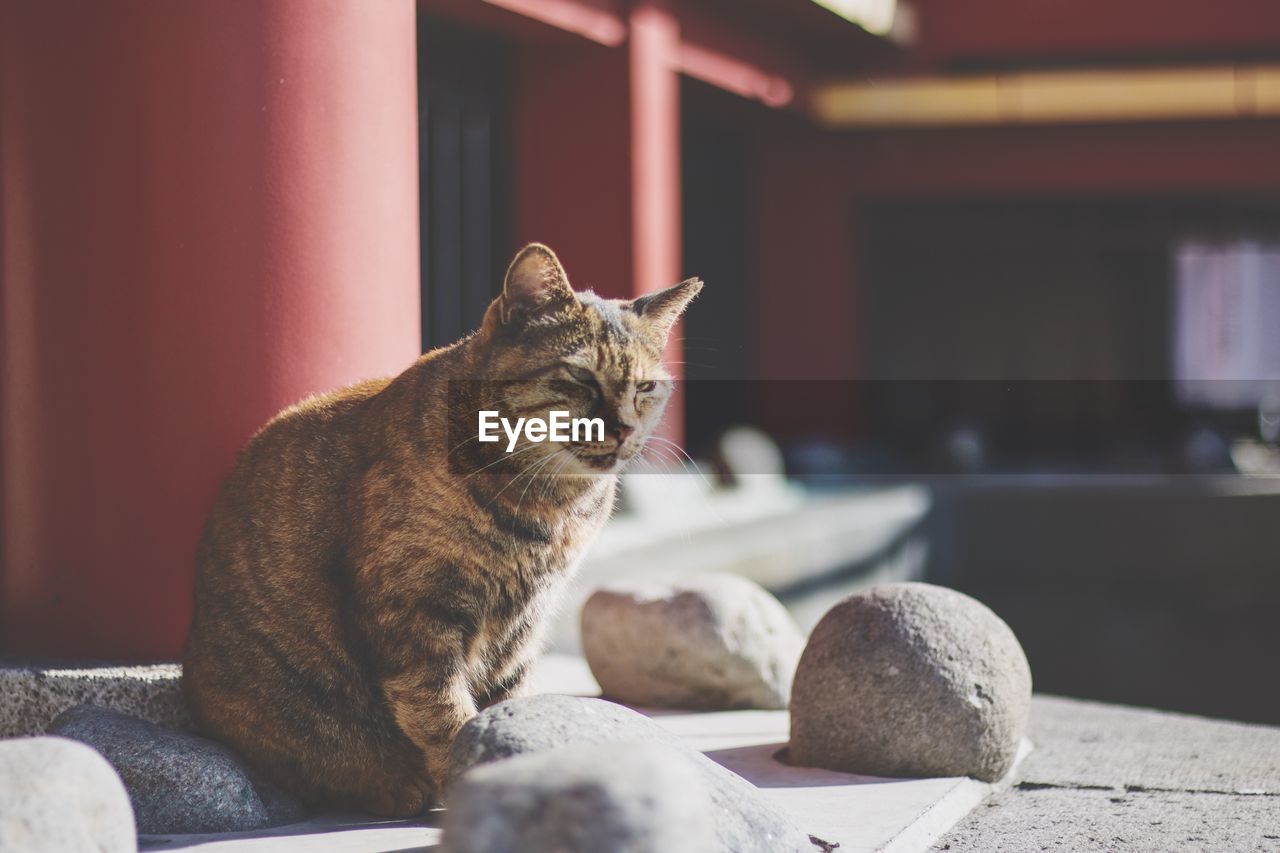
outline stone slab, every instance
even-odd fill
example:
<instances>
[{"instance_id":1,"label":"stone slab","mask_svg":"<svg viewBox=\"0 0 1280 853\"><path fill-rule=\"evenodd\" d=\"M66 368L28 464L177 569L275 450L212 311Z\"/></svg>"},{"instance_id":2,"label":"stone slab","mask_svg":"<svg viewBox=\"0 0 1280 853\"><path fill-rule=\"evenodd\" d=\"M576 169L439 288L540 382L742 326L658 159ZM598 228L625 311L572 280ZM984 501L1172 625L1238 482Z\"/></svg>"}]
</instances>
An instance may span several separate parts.
<instances>
[{"instance_id":1,"label":"stone slab","mask_svg":"<svg viewBox=\"0 0 1280 853\"><path fill-rule=\"evenodd\" d=\"M998 787L966 778L894 779L787 765L784 752L789 734L789 714L784 711L737 711L694 714L646 711L653 719L709 757L752 782L809 833L830 842L839 842L839 853L873 853L880 850L901 853L925 849ZM1019 755L1025 757L1030 751L1030 744L1024 744Z\"/></svg>"},{"instance_id":2,"label":"stone slab","mask_svg":"<svg viewBox=\"0 0 1280 853\"><path fill-rule=\"evenodd\" d=\"M925 850L996 789L992 786L966 778L902 780L878 778L789 766L777 757L788 741L789 719L786 711L673 712L639 709L717 762L747 778L783 808L794 814L801 827L820 838L840 843L839 853L906 853ZM422 820L395 821L345 815L328 815L293 826L236 835L212 836L145 836L139 841L143 850L195 849L212 853L282 853L286 851L335 851L355 853L436 849L440 840L438 815ZM534 671L532 690L596 696L599 689L582 659L549 654Z\"/></svg>"},{"instance_id":3,"label":"stone slab","mask_svg":"<svg viewBox=\"0 0 1280 853\"><path fill-rule=\"evenodd\" d=\"M203 853L331 853L406 853L439 848L442 835L437 816L411 820L379 819L359 814L329 814L287 827L279 827L248 833L196 835L139 836L139 851L197 850Z\"/></svg>"},{"instance_id":4,"label":"stone slab","mask_svg":"<svg viewBox=\"0 0 1280 853\"><path fill-rule=\"evenodd\" d=\"M1030 731L1038 749L1024 761L1017 784L989 799L935 843L934 850L973 853L992 851L1140 851L1280 851L1280 729L1057 697L1038 696L1033 699Z\"/></svg>"},{"instance_id":5,"label":"stone slab","mask_svg":"<svg viewBox=\"0 0 1280 853\"><path fill-rule=\"evenodd\" d=\"M0 737L40 735L58 714L76 705L91 704L128 714L162 725L185 729L190 721L179 688L181 668L178 664L126 666L7 665L0 661Z\"/></svg>"},{"instance_id":6,"label":"stone slab","mask_svg":"<svg viewBox=\"0 0 1280 853\"><path fill-rule=\"evenodd\" d=\"M1280 795L1280 728L1244 724L1173 713L1038 695L1034 700L1029 735L1038 748L1022 769L1023 782L1069 787L1096 786L1110 788Z\"/></svg>"},{"instance_id":7,"label":"stone slab","mask_svg":"<svg viewBox=\"0 0 1280 853\"><path fill-rule=\"evenodd\" d=\"M1127 793L1088 789L1045 788L1037 789L1015 789L999 794L980 806L932 848L953 853L1040 853L1044 851L1154 853L1173 851L1256 853L1280 851L1280 803L1273 797L1160 792Z\"/></svg>"}]
</instances>

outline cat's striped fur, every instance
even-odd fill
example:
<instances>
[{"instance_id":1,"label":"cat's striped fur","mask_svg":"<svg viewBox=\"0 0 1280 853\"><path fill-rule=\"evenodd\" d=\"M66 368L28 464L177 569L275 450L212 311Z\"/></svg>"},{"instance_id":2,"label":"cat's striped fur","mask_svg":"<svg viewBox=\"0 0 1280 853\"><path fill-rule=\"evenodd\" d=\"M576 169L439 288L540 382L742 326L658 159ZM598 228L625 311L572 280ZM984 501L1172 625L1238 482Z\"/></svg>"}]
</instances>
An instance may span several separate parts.
<instances>
[{"instance_id":1,"label":"cat's striped fur","mask_svg":"<svg viewBox=\"0 0 1280 853\"><path fill-rule=\"evenodd\" d=\"M196 611L185 655L183 686L194 717L204 731L234 748L262 774L315 805L353 806L382 815L412 815L431 804L442 789L449 744L461 725L481 708L518 692L559 591L612 510L618 469L637 452L659 419L671 385L660 359L670 327L701 285L696 279L629 303L573 292L555 254L536 243L519 252L479 331L451 346L427 353L397 378L365 383L301 403L279 414L253 438L216 498L198 553ZM477 411L487 406L514 418L558 409L606 420L605 441L572 445L523 442L508 456L500 444L477 443Z\"/></svg>"}]
</instances>

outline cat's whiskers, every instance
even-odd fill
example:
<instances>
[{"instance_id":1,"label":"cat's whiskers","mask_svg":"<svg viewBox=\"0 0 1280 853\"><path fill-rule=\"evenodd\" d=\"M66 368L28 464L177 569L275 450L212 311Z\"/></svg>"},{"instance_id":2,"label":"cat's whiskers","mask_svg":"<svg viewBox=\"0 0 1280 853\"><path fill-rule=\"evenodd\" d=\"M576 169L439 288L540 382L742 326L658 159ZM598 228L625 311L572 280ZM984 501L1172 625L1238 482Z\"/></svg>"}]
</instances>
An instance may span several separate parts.
<instances>
[{"instance_id":1,"label":"cat's whiskers","mask_svg":"<svg viewBox=\"0 0 1280 853\"><path fill-rule=\"evenodd\" d=\"M681 471L687 471L687 466L682 459L674 454L667 448L655 445L651 447L646 445L642 452L650 452L659 459L668 463L665 467L659 468L655 465L653 460L642 456L636 457L648 464L664 484L664 487L670 488L668 477L675 473L669 463L674 462L681 467ZM681 534L686 541L691 539L693 532L693 526L688 522L687 517L682 516L683 522ZM713 507L709 507L713 516L722 523L726 522L723 515Z\"/></svg>"},{"instance_id":2,"label":"cat's whiskers","mask_svg":"<svg viewBox=\"0 0 1280 853\"><path fill-rule=\"evenodd\" d=\"M512 514L513 520L512 530L514 533L514 526L519 517L519 512L525 496L528 493L529 489L537 479L540 471L566 451L562 449L559 449L549 455L536 466L535 471L524 488L516 504Z\"/></svg>"},{"instance_id":3,"label":"cat's whiskers","mask_svg":"<svg viewBox=\"0 0 1280 853\"><path fill-rule=\"evenodd\" d=\"M462 478L460 482L464 482L481 473L487 469L496 465L504 461L508 461L538 446L538 445L530 443L510 453L504 453L497 459L485 465Z\"/></svg>"},{"instance_id":4,"label":"cat's whiskers","mask_svg":"<svg viewBox=\"0 0 1280 853\"><path fill-rule=\"evenodd\" d=\"M478 442L479 438L479 434L474 436L470 436L446 452L445 459L448 460L455 453L465 445L471 442Z\"/></svg>"},{"instance_id":5,"label":"cat's whiskers","mask_svg":"<svg viewBox=\"0 0 1280 853\"><path fill-rule=\"evenodd\" d=\"M650 435L646 442L651 440L660 442L664 445L668 446L684 457L693 468L694 472L700 476L709 490L714 488L710 482L698 467L696 463L688 453L677 443L668 439L655 435ZM681 467L686 467L682 461Z\"/></svg>"},{"instance_id":6,"label":"cat's whiskers","mask_svg":"<svg viewBox=\"0 0 1280 853\"><path fill-rule=\"evenodd\" d=\"M533 470L537 468L557 454L553 453L546 457L536 461L527 466L518 473L501 488L485 506L491 506L501 495L508 488L518 480ZM526 450L541 446L540 445L531 443L509 455L515 456Z\"/></svg>"},{"instance_id":7,"label":"cat's whiskers","mask_svg":"<svg viewBox=\"0 0 1280 853\"><path fill-rule=\"evenodd\" d=\"M446 460L450 458L456 452L469 443L479 441L479 433L469 436L446 452ZM508 396L496 399L490 402L482 403L477 406L477 411L488 408L495 405L514 399L516 395L508 395Z\"/></svg>"},{"instance_id":8,"label":"cat's whiskers","mask_svg":"<svg viewBox=\"0 0 1280 853\"><path fill-rule=\"evenodd\" d=\"M538 500L545 500L550 497L553 485L557 482L557 479L566 466L572 461L573 454L570 452L565 452L554 470L546 476L542 491Z\"/></svg>"}]
</instances>

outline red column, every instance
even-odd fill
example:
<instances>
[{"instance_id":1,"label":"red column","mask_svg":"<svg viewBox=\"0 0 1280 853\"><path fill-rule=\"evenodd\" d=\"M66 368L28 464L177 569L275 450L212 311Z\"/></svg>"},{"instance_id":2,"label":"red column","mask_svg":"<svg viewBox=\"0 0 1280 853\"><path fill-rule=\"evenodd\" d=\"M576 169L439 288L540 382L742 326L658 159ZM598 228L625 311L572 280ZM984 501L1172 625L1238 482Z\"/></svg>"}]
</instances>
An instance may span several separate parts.
<instances>
[{"instance_id":1,"label":"red column","mask_svg":"<svg viewBox=\"0 0 1280 853\"><path fill-rule=\"evenodd\" d=\"M668 287L682 279L680 123L679 80L675 65L679 46L679 25L662 3L640 2L631 11L629 37L633 274L633 295L641 295ZM683 438L684 388L679 388L669 403L662 427L662 434L678 442ZM673 374L683 376L682 324L674 328L665 354Z\"/></svg>"},{"instance_id":2,"label":"red column","mask_svg":"<svg viewBox=\"0 0 1280 853\"><path fill-rule=\"evenodd\" d=\"M413 0L361 4L315 0L120 0L113 3L0 0L0 146L3 360L0 447L3 478L0 640L4 652L97 658L176 658L188 626L194 548L214 491L244 442L272 413L310 393L405 368L418 352L418 297L415 27Z\"/></svg>"}]
</instances>

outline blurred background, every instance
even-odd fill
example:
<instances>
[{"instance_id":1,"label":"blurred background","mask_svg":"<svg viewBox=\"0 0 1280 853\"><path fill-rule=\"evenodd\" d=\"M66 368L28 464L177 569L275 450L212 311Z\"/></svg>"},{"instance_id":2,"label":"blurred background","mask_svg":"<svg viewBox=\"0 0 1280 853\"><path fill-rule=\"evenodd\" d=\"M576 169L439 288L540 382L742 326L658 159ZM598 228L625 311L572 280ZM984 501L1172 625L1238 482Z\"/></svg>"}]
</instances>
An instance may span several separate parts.
<instances>
[{"instance_id":1,"label":"blurred background","mask_svg":"<svg viewBox=\"0 0 1280 853\"><path fill-rule=\"evenodd\" d=\"M176 659L190 618L192 552L213 493L244 441L274 412L308 394L405 368L417 354L474 329L513 251L529 239L551 244L577 287L629 298L698 274L709 284L689 314L673 358L687 382L667 424L691 459L670 448L626 482L624 506L589 559L584 581L658 569L747 573L778 594L807 629L839 595L883 579L922 579L958 587L991 605L1021 637L1041 691L1280 724L1280 450L1280 8L1271 0L968 0L380 0L0 1L1 476L0 654L82 659ZM575 648L574 607L555 643Z\"/></svg>"}]
</instances>

